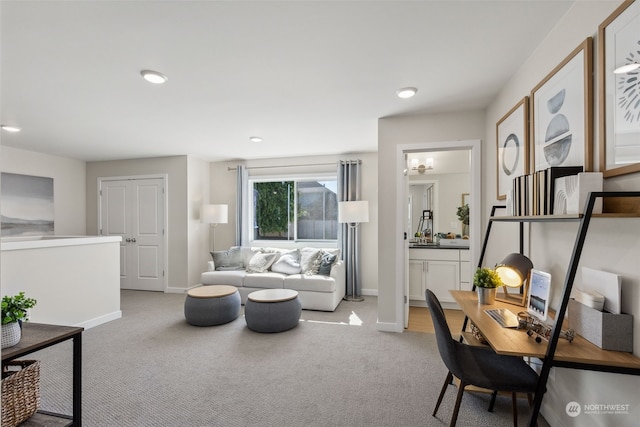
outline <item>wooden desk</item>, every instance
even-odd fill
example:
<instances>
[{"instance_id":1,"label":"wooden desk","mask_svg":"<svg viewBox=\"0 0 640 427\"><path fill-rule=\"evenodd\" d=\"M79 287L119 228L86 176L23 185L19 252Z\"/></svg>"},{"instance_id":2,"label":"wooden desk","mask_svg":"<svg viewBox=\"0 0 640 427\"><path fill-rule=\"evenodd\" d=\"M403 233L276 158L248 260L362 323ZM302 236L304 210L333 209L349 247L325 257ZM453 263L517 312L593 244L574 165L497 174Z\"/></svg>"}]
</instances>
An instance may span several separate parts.
<instances>
[{"instance_id":1,"label":"wooden desk","mask_svg":"<svg viewBox=\"0 0 640 427\"><path fill-rule=\"evenodd\" d=\"M82 404L81 391L81 377L82 343L81 339L84 328L43 324L28 322L24 322L22 328L22 336L20 342L15 346L8 348L2 350L2 364L43 349L67 340L73 339L73 413L72 417L60 414L54 414L43 411L38 411L48 415L53 415L62 418L71 419L69 426L81 426L81 408Z\"/></svg>"},{"instance_id":2,"label":"wooden desk","mask_svg":"<svg viewBox=\"0 0 640 427\"><path fill-rule=\"evenodd\" d=\"M470 291L450 291L452 295L467 317L476 325L495 352L501 354L519 356L529 356L544 359L546 354L547 346L546 342L537 343L522 330L501 327L483 311L488 308L507 308L516 314L526 308L497 301L491 305L479 305L476 292ZM564 339L559 340L555 354L553 358L555 366L573 367L577 364L584 369L600 370L609 371L609 369L598 369L597 366L623 368L628 373L636 375L640 374L640 359L631 353L603 350L577 334L571 343Z\"/></svg>"}]
</instances>

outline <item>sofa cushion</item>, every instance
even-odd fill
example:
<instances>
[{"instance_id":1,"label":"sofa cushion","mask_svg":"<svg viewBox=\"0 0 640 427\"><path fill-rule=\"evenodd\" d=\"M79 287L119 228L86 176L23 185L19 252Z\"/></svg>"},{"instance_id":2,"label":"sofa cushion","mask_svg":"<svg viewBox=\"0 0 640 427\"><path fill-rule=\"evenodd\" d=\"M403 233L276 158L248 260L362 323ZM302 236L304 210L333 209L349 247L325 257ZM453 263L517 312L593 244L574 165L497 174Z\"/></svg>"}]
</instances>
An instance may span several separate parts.
<instances>
[{"instance_id":1,"label":"sofa cushion","mask_svg":"<svg viewBox=\"0 0 640 427\"><path fill-rule=\"evenodd\" d=\"M246 267L247 273L263 273L267 271L274 261L279 255L275 253L256 253L251 259Z\"/></svg>"},{"instance_id":2,"label":"sofa cushion","mask_svg":"<svg viewBox=\"0 0 640 427\"><path fill-rule=\"evenodd\" d=\"M320 262L319 256L320 257L323 250L316 248L301 248L300 251L301 259L300 257L301 271L302 273L311 275L317 273Z\"/></svg>"},{"instance_id":3,"label":"sofa cushion","mask_svg":"<svg viewBox=\"0 0 640 427\"><path fill-rule=\"evenodd\" d=\"M263 252L262 248L248 247L241 247L241 253L243 262L243 266L246 268L249 264L251 259L255 254Z\"/></svg>"},{"instance_id":4,"label":"sofa cushion","mask_svg":"<svg viewBox=\"0 0 640 427\"><path fill-rule=\"evenodd\" d=\"M299 291L332 292L336 291L336 283L334 279L328 276L316 275L297 274L295 275L291 275L284 277L283 286L286 289L291 289Z\"/></svg>"},{"instance_id":5,"label":"sofa cushion","mask_svg":"<svg viewBox=\"0 0 640 427\"><path fill-rule=\"evenodd\" d=\"M288 276L280 273L268 272L257 274L247 274L244 280L244 287L251 288L260 288L279 289L283 288L283 279Z\"/></svg>"},{"instance_id":6,"label":"sofa cushion","mask_svg":"<svg viewBox=\"0 0 640 427\"><path fill-rule=\"evenodd\" d=\"M338 258L338 255L323 251L321 256L320 263L318 270L318 275L329 276L331 271L332 266L334 265Z\"/></svg>"},{"instance_id":7,"label":"sofa cushion","mask_svg":"<svg viewBox=\"0 0 640 427\"><path fill-rule=\"evenodd\" d=\"M202 284L207 285L227 285L239 287L242 287L244 278L248 274L243 270L230 270L228 271L217 271L205 272L201 274L201 280Z\"/></svg>"},{"instance_id":8,"label":"sofa cushion","mask_svg":"<svg viewBox=\"0 0 640 427\"><path fill-rule=\"evenodd\" d=\"M292 274L299 274L301 271L301 266L299 261L292 255L287 253L280 256L280 257L271 267L271 271L289 275Z\"/></svg>"},{"instance_id":9,"label":"sofa cushion","mask_svg":"<svg viewBox=\"0 0 640 427\"><path fill-rule=\"evenodd\" d=\"M243 261L241 254L241 247L235 246L225 251L212 251L211 254L215 267L215 270L237 270L244 269Z\"/></svg>"}]
</instances>

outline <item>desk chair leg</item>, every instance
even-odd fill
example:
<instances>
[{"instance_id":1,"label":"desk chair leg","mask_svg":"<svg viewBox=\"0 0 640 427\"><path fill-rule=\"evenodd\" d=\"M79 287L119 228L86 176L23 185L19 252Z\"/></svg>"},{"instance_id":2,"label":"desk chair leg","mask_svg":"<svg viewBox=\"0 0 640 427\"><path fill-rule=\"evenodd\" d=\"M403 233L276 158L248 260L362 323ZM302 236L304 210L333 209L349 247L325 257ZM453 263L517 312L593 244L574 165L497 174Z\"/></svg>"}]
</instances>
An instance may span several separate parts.
<instances>
[{"instance_id":1,"label":"desk chair leg","mask_svg":"<svg viewBox=\"0 0 640 427\"><path fill-rule=\"evenodd\" d=\"M432 416L434 416L435 417L441 403L444 395L448 386L452 381L453 380L453 376L451 372L448 372L447 376L444 383L439 396L434 410Z\"/></svg>"},{"instance_id":2,"label":"desk chair leg","mask_svg":"<svg viewBox=\"0 0 640 427\"><path fill-rule=\"evenodd\" d=\"M518 416L517 409L517 397L515 392L512 392L512 403L513 421L514 427L517 427Z\"/></svg>"},{"instance_id":3,"label":"desk chair leg","mask_svg":"<svg viewBox=\"0 0 640 427\"><path fill-rule=\"evenodd\" d=\"M450 422L450 427L455 427L459 410L460 408L461 402L466 385L461 379L460 381L457 396L453 412L451 421Z\"/></svg>"},{"instance_id":4,"label":"desk chair leg","mask_svg":"<svg viewBox=\"0 0 640 427\"><path fill-rule=\"evenodd\" d=\"M496 390L495 389L492 393L490 402L488 410L488 412L493 412L494 405L496 400L496 398L498 391Z\"/></svg>"}]
</instances>

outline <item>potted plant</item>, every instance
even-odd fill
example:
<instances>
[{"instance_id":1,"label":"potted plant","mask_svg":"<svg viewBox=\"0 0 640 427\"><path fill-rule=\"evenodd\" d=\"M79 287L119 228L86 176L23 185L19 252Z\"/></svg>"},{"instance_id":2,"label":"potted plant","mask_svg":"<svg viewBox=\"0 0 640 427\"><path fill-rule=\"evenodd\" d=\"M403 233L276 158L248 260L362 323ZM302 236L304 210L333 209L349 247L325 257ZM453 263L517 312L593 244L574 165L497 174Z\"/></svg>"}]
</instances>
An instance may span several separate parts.
<instances>
[{"instance_id":1,"label":"potted plant","mask_svg":"<svg viewBox=\"0 0 640 427\"><path fill-rule=\"evenodd\" d=\"M478 300L480 304L492 304L495 302L496 290L499 286L504 286L499 276L495 270L486 267L482 267L477 269L474 275L473 282L477 289L478 295Z\"/></svg>"},{"instance_id":2,"label":"potted plant","mask_svg":"<svg viewBox=\"0 0 640 427\"><path fill-rule=\"evenodd\" d=\"M3 296L1 303L1 321L2 325L1 344L2 349L16 345L20 341L21 335L21 322L29 320L27 310L35 306L37 300L25 297L24 292L21 292L14 296Z\"/></svg>"},{"instance_id":3,"label":"potted plant","mask_svg":"<svg viewBox=\"0 0 640 427\"><path fill-rule=\"evenodd\" d=\"M461 221L463 225L463 230L462 232L463 236L468 235L469 217L469 206L468 204L464 204L464 205L457 208L457 210L456 214L460 222Z\"/></svg>"}]
</instances>

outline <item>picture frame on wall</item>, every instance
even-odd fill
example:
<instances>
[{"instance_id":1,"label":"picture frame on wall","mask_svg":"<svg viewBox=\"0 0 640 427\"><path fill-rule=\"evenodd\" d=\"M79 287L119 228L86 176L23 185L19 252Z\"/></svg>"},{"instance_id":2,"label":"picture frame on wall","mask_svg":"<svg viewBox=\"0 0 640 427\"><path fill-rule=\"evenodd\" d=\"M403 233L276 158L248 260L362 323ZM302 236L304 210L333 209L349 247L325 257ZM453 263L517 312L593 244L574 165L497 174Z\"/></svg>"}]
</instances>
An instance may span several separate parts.
<instances>
[{"instance_id":1,"label":"picture frame on wall","mask_svg":"<svg viewBox=\"0 0 640 427\"><path fill-rule=\"evenodd\" d=\"M590 36L573 51L532 90L530 97L532 108L531 117L534 172L556 166L582 166L585 172L592 171L593 160L593 40Z\"/></svg>"},{"instance_id":2,"label":"picture frame on wall","mask_svg":"<svg viewBox=\"0 0 640 427\"><path fill-rule=\"evenodd\" d=\"M605 178L636 172L640 172L640 107L638 103L640 88L640 18L640 2L628 0L618 7L598 28L599 122L599 166Z\"/></svg>"},{"instance_id":3,"label":"picture frame on wall","mask_svg":"<svg viewBox=\"0 0 640 427\"><path fill-rule=\"evenodd\" d=\"M526 96L520 101L496 123L496 147L497 161L496 165L497 187L497 200L503 200L507 198L507 194L511 189L513 177L514 178L528 173L529 153L529 98Z\"/></svg>"}]
</instances>

